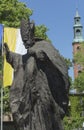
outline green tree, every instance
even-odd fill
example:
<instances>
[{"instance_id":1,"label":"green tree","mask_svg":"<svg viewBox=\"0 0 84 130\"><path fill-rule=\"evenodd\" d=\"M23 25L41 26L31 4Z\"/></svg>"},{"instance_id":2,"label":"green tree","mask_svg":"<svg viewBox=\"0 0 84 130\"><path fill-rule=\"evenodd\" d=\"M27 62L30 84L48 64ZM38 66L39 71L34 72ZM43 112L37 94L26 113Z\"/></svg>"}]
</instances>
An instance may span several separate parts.
<instances>
[{"instance_id":1,"label":"green tree","mask_svg":"<svg viewBox=\"0 0 84 130\"><path fill-rule=\"evenodd\" d=\"M20 22L22 18L28 19L32 14L32 10L26 7L26 5L24 3L20 2L17 0L0 0L0 23L4 24L5 26L14 27L19 27L20 26Z\"/></svg>"},{"instance_id":2,"label":"green tree","mask_svg":"<svg viewBox=\"0 0 84 130\"><path fill-rule=\"evenodd\" d=\"M46 33L48 30L48 28L44 25L38 25L37 27L36 25L35 32L35 37L38 37L46 40L50 42L51 42Z\"/></svg>"},{"instance_id":3,"label":"green tree","mask_svg":"<svg viewBox=\"0 0 84 130\"><path fill-rule=\"evenodd\" d=\"M76 89L77 87L78 92L83 92L84 90L84 72L81 72L78 76L74 81L74 85Z\"/></svg>"},{"instance_id":4,"label":"green tree","mask_svg":"<svg viewBox=\"0 0 84 130\"><path fill-rule=\"evenodd\" d=\"M64 123L65 130L71 130L75 129L82 128L83 120L84 122L84 117L82 117L80 116L82 112L84 109L84 103L83 105L84 101L84 97L75 95L70 95L69 97L71 105L70 108L70 115L69 116L65 116L64 121L63 119Z\"/></svg>"},{"instance_id":5,"label":"green tree","mask_svg":"<svg viewBox=\"0 0 84 130\"><path fill-rule=\"evenodd\" d=\"M3 113L10 113L9 98L9 91L10 87L8 86L4 88L3 89Z\"/></svg>"},{"instance_id":6,"label":"green tree","mask_svg":"<svg viewBox=\"0 0 84 130\"><path fill-rule=\"evenodd\" d=\"M22 18L27 19L33 14L33 11L29 8L23 3L18 1L19 0L0 0L0 23L4 24L5 26L12 27L20 27L20 22ZM44 25L38 25L40 26L36 26L35 32L35 36L41 38L46 39L44 40L50 41L46 33L48 30L46 26Z\"/></svg>"},{"instance_id":7,"label":"green tree","mask_svg":"<svg viewBox=\"0 0 84 130\"><path fill-rule=\"evenodd\" d=\"M70 59L64 58L65 61L68 68L69 70L70 68L71 66L72 68L72 61L71 63Z\"/></svg>"}]
</instances>

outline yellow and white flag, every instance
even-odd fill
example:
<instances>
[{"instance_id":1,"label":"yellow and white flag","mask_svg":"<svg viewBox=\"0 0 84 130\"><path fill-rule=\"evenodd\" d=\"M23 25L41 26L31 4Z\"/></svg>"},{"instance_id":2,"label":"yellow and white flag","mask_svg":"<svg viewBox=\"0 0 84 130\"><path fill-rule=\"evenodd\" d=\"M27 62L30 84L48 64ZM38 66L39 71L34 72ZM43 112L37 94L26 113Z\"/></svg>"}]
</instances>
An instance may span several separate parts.
<instances>
[{"instance_id":1,"label":"yellow and white flag","mask_svg":"<svg viewBox=\"0 0 84 130\"><path fill-rule=\"evenodd\" d=\"M27 51L24 46L21 38L20 29L6 27L4 29L4 42L6 42L8 44L10 51L15 52L19 54L25 54ZM3 79L3 83L4 87L9 86L11 86L13 77L13 70L11 66L6 62L6 58L4 58L4 66Z\"/></svg>"}]
</instances>

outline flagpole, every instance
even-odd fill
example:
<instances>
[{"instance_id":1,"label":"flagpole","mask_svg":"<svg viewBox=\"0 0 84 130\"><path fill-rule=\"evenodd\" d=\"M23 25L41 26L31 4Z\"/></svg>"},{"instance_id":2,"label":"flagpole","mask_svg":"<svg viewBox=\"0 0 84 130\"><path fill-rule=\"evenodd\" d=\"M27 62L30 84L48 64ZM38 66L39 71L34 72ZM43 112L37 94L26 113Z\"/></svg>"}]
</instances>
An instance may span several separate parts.
<instances>
[{"instance_id":1,"label":"flagpole","mask_svg":"<svg viewBox=\"0 0 84 130\"><path fill-rule=\"evenodd\" d=\"M3 130L3 88L1 88L1 130Z\"/></svg>"},{"instance_id":2,"label":"flagpole","mask_svg":"<svg viewBox=\"0 0 84 130\"><path fill-rule=\"evenodd\" d=\"M3 29L2 42L2 55L1 53L2 57L1 60L2 64L1 62L2 66L1 68L2 68L1 72L2 70L2 76L0 77L2 77L1 90L1 130L3 130L3 65L4 59L3 52L3 48L4 36L4 26L3 24Z\"/></svg>"}]
</instances>

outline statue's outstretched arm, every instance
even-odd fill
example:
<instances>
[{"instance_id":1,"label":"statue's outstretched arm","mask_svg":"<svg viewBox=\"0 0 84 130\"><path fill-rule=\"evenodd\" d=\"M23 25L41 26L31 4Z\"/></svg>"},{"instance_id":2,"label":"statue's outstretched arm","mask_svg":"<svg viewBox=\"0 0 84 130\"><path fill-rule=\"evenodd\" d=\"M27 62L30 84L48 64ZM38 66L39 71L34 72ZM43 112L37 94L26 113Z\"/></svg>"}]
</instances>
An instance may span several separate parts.
<instances>
[{"instance_id":1,"label":"statue's outstretched arm","mask_svg":"<svg viewBox=\"0 0 84 130\"><path fill-rule=\"evenodd\" d=\"M16 57L18 60L18 55L20 55L10 51L8 46L7 43L4 43L4 54L5 52L7 62L15 69L17 65L17 62Z\"/></svg>"},{"instance_id":2,"label":"statue's outstretched arm","mask_svg":"<svg viewBox=\"0 0 84 130\"><path fill-rule=\"evenodd\" d=\"M6 53L6 56L8 56L10 51L8 46L7 43L4 43L4 49L3 47L4 51L5 55Z\"/></svg>"}]
</instances>

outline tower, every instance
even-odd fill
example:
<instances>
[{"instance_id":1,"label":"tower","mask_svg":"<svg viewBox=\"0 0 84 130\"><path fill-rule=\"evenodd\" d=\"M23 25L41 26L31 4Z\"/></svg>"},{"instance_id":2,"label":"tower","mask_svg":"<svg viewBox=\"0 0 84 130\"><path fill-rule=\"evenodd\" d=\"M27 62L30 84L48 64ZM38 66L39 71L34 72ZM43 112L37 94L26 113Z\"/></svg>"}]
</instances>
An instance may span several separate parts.
<instances>
[{"instance_id":1,"label":"tower","mask_svg":"<svg viewBox=\"0 0 84 130\"><path fill-rule=\"evenodd\" d=\"M80 50L80 45L83 41L84 42L83 36L82 33L83 26L82 26L80 21L81 19L80 15L79 17L78 8L76 11L76 14L74 18L74 24L73 29L74 33L74 37L72 45L73 45L73 57L75 53L76 55L76 52ZM78 64L74 62L73 64L74 68L74 77L75 79L78 75L78 74L81 70L81 65Z\"/></svg>"}]
</instances>

